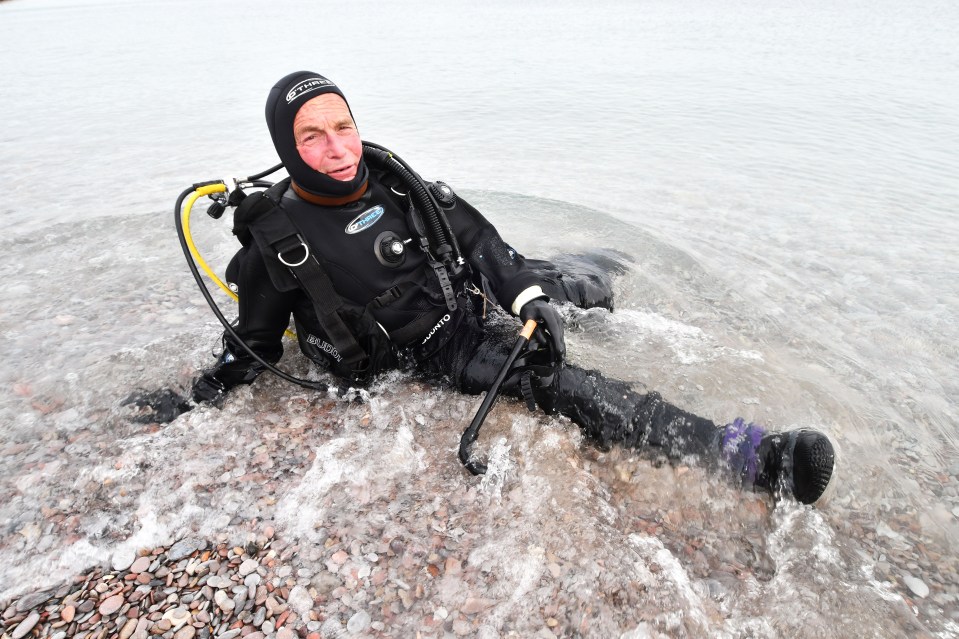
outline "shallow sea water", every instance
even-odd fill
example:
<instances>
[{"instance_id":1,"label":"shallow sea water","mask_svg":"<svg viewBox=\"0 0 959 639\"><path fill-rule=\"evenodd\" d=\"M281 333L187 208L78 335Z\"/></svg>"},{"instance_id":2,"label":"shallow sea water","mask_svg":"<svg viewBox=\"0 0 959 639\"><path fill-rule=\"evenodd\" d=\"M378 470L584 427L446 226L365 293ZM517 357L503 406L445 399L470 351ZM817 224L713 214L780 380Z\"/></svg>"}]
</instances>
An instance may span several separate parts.
<instances>
[{"instance_id":1,"label":"shallow sea water","mask_svg":"<svg viewBox=\"0 0 959 639\"><path fill-rule=\"evenodd\" d=\"M194 535L242 540L265 521L302 547L296 566L323 574L330 550L403 539L410 559L388 562L391 575L422 594L384 627L394 637L451 633L437 609L455 612L472 596L494 603L465 617L477 636L830 636L959 636L959 448L956 357L959 353L959 217L959 60L950 40L959 29L959 9L947 2L774 5L749 2L471 4L327 7L318 3L134 3L13 0L0 4L1 160L9 193L0 211L9 231L2 245L0 417L0 601L62 582L121 553ZM825 430L840 446L839 482L828 504L812 509L740 492L696 464L669 466L620 450L591 450L568 421L529 414L519 404L499 403L480 437L492 471L482 482L466 474L455 457L456 443L480 400L392 377L358 401L316 395L267 378L234 394L222 410L201 408L162 428L136 423L119 403L133 388L186 387L217 345L218 328L189 276L172 229L172 200L191 182L253 174L275 161L262 120L263 96L276 79L294 68L315 68L343 85L364 136L394 149L428 178L445 179L489 217L512 244L531 257L613 249L633 256L630 271L617 280L617 312L566 310L570 359L637 384L719 422L740 416L780 429L809 425ZM193 226L205 258L222 268L236 246L225 221L210 221L198 208ZM378 619L376 596L355 593L316 604L325 616L344 622L362 608ZM463 572L435 577L424 567L432 555L462 561ZM309 375L302 359L288 353L284 365Z\"/></svg>"}]
</instances>

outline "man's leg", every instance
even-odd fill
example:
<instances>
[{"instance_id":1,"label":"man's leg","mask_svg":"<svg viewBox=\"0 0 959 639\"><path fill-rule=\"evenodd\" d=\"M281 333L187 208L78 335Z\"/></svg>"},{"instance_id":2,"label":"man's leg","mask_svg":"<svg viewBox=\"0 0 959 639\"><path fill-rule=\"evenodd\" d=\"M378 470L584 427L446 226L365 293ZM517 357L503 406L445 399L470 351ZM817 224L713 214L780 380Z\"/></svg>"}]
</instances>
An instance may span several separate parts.
<instances>
[{"instance_id":1,"label":"man's leg","mask_svg":"<svg viewBox=\"0 0 959 639\"><path fill-rule=\"evenodd\" d=\"M726 467L747 486L754 486L773 492L782 491L805 503L813 503L823 494L831 478L834 461L833 447L824 435L811 430L771 433L754 424L745 424L741 418L723 427L669 404L657 392L639 393L623 382L605 377L602 373L566 365L554 374L551 383L534 389L535 400L546 412L563 414L580 426L590 441L603 448L620 445L643 450L675 460L689 455L698 457L707 465L719 464ZM424 369L436 376L446 375L459 391L477 395L488 390L506 359L516 336L516 324L494 321L484 330L477 319L469 317L455 337ZM506 394L520 398L519 384L514 380L501 390Z\"/></svg>"},{"instance_id":2,"label":"man's leg","mask_svg":"<svg viewBox=\"0 0 959 639\"><path fill-rule=\"evenodd\" d=\"M550 261L526 259L527 266L539 276L543 290L553 300L569 302L583 309L598 307L613 311L614 301L612 282L615 276L625 273L628 268L627 264L632 261L627 255L612 251L607 251L576 255L563 255L555 257Z\"/></svg>"},{"instance_id":3,"label":"man's leg","mask_svg":"<svg viewBox=\"0 0 959 639\"><path fill-rule=\"evenodd\" d=\"M569 418L580 426L591 443L602 448L608 448L615 444L640 449L648 447L672 459L678 459L686 455L697 455L708 461L716 459L722 432L713 422L684 411L664 401L658 393L638 393L624 382L608 378L599 372L568 365L557 371L551 385L532 390L536 401L547 413L559 413ZM450 369L455 371L452 381L458 390L471 394L478 394L489 389L506 358L516 337L516 326L497 323L481 333L474 327L469 338L463 339L464 330L448 354ZM503 393L516 398L523 396L517 379L511 379L502 389Z\"/></svg>"}]
</instances>

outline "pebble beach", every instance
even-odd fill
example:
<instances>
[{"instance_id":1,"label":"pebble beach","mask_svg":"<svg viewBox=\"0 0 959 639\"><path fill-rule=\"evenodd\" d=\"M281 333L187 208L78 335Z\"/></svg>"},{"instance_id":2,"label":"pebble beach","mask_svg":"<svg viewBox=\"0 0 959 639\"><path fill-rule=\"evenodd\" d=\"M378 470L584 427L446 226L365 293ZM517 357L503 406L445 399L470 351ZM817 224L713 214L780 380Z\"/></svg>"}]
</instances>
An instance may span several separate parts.
<instances>
[{"instance_id":1,"label":"pebble beach","mask_svg":"<svg viewBox=\"0 0 959 639\"><path fill-rule=\"evenodd\" d=\"M45 524L25 525L4 538L5 547L63 548L46 561L58 574L70 569L62 556L90 541L78 534L98 525L100 555L110 559L76 570L72 578L19 575L44 585L0 602L2 637L108 638L277 637L596 637L741 636L753 627L756 636L814 637L832 627L837 636L887 636L884 625L910 636L939 636L923 624L922 607L934 604L956 617L955 557L918 536L924 531L919 515L898 515L874 533L853 516L841 522L830 513L739 491L697 466L663 464L617 449L605 453L582 445L577 428L564 420L531 417L514 401L496 405L479 444L491 468L483 479L470 477L455 459L454 444L475 400L398 378L363 397L327 398L294 391L272 379L242 390L221 410L202 407L167 425L140 422L135 408L119 405L100 421L105 431L75 430L67 443L48 438L45 450L33 445L25 473L44 466L53 474L49 493L33 493L48 503L78 468L54 463L56 455L102 470L99 484L79 484L93 493L75 501L76 512L44 509ZM150 523L165 544L137 545L137 528ZM838 585L835 597L805 589L812 577ZM877 610L876 618L842 615L848 601ZM872 579L844 582L862 566L875 566ZM52 424L65 417L62 405L43 416ZM837 543L835 530L862 543ZM99 450L102 460L86 462L88 451ZM178 469L160 463L176 455ZM817 617L803 616L811 606L820 609ZM226 437L229 449L215 449Z\"/></svg>"}]
</instances>

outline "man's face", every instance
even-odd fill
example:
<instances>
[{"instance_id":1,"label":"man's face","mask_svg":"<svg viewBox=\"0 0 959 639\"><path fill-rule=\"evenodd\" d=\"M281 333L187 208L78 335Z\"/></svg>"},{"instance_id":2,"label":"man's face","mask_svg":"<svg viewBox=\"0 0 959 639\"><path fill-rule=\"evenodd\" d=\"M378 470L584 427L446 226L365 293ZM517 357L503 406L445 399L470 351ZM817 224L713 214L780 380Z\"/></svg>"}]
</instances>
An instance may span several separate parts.
<instances>
[{"instance_id":1,"label":"man's face","mask_svg":"<svg viewBox=\"0 0 959 639\"><path fill-rule=\"evenodd\" d=\"M337 180L346 181L355 178L362 153L362 142L346 103L342 98L334 94L325 94L311 99L300 108L295 117L293 127L294 138L297 150L304 162L310 167Z\"/></svg>"}]
</instances>

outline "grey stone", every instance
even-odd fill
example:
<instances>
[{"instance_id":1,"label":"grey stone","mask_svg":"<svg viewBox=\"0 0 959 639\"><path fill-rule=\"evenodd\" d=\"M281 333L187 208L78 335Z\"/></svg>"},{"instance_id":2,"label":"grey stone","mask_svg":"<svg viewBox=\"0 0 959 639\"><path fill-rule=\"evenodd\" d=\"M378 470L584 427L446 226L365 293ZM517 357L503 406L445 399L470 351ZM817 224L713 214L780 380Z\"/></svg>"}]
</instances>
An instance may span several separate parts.
<instances>
[{"instance_id":1,"label":"grey stone","mask_svg":"<svg viewBox=\"0 0 959 639\"><path fill-rule=\"evenodd\" d=\"M41 605L51 599L53 594L52 591L41 591L28 594L22 597L18 602L16 608L17 612L25 612L33 609Z\"/></svg>"},{"instance_id":2,"label":"grey stone","mask_svg":"<svg viewBox=\"0 0 959 639\"><path fill-rule=\"evenodd\" d=\"M246 588L243 588L242 592L235 595L233 599L235 606L235 610L242 611L244 607L247 602L247 598L246 594L247 592Z\"/></svg>"},{"instance_id":3,"label":"grey stone","mask_svg":"<svg viewBox=\"0 0 959 639\"><path fill-rule=\"evenodd\" d=\"M922 580L912 576L906 576L902 579L906 585L913 594L920 598L926 598L929 594L929 588Z\"/></svg>"},{"instance_id":4,"label":"grey stone","mask_svg":"<svg viewBox=\"0 0 959 639\"><path fill-rule=\"evenodd\" d=\"M357 634L366 630L369 626L371 622L371 617L369 613L364 610L360 610L350 617L346 627L347 631L352 634Z\"/></svg>"},{"instance_id":5,"label":"grey stone","mask_svg":"<svg viewBox=\"0 0 959 639\"><path fill-rule=\"evenodd\" d=\"M167 556L170 561L178 561L187 557L197 550L205 547L205 541L195 538L188 538L177 542L167 551Z\"/></svg>"},{"instance_id":6,"label":"grey stone","mask_svg":"<svg viewBox=\"0 0 959 639\"><path fill-rule=\"evenodd\" d=\"M114 570L119 571L127 570L137 558L136 552L131 549L116 551L111 558L111 565Z\"/></svg>"},{"instance_id":7,"label":"grey stone","mask_svg":"<svg viewBox=\"0 0 959 639\"><path fill-rule=\"evenodd\" d=\"M240 576L245 577L250 574L255 572L259 566L259 562L253 559L247 559L240 564L239 571Z\"/></svg>"},{"instance_id":8,"label":"grey stone","mask_svg":"<svg viewBox=\"0 0 959 639\"><path fill-rule=\"evenodd\" d=\"M12 639L21 639L27 635L34 627L40 619L40 614L36 611L32 611L24 620L20 622L10 635Z\"/></svg>"}]
</instances>

